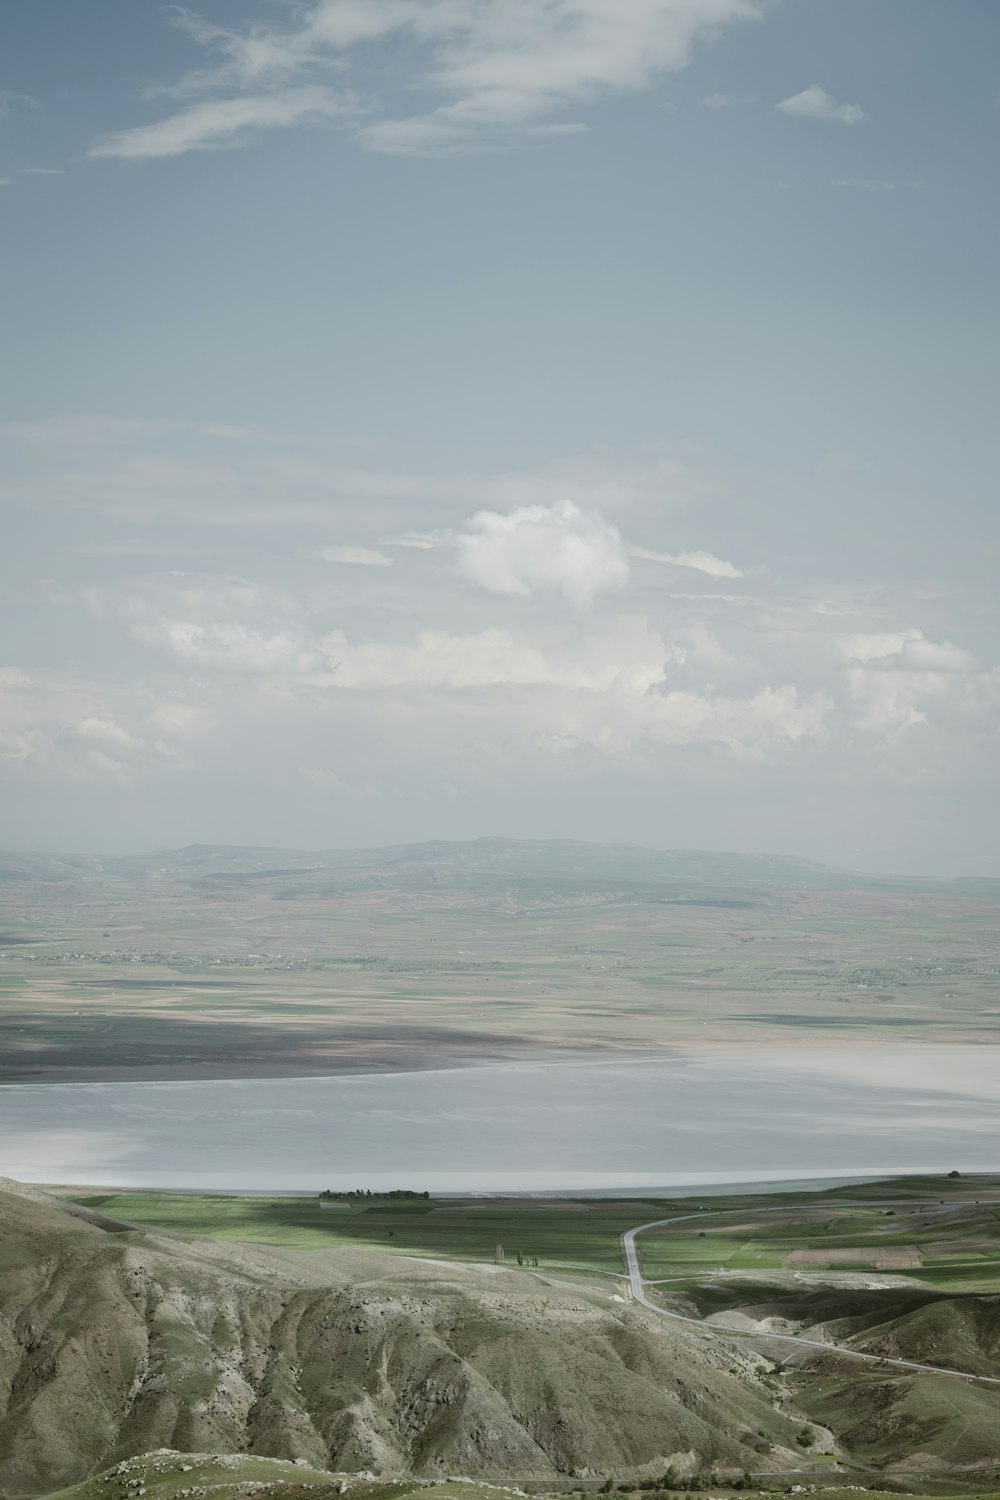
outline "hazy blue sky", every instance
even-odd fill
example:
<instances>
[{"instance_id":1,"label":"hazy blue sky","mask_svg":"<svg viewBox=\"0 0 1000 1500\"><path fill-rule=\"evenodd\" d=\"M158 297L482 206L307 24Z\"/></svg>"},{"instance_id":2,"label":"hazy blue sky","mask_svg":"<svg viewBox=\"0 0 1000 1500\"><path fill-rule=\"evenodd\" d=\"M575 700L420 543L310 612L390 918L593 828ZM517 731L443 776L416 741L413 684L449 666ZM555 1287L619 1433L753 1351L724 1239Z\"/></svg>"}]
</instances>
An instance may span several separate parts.
<instances>
[{"instance_id":1,"label":"hazy blue sky","mask_svg":"<svg viewBox=\"0 0 1000 1500\"><path fill-rule=\"evenodd\" d=\"M137 0L7 0L0 13L3 593L0 669L0 844L117 850L202 841L337 845L494 833L781 850L863 867L1000 873L997 563L997 129L1000 122L1000 9L993 0L208 0L191 9Z\"/></svg>"}]
</instances>

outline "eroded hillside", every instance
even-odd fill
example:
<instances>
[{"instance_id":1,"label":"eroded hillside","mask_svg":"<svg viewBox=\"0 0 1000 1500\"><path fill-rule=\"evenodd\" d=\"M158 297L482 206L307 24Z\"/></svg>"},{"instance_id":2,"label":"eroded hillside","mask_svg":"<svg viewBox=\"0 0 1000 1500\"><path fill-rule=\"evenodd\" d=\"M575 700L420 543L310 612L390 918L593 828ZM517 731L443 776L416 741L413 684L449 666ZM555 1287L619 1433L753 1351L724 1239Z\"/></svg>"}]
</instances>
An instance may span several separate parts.
<instances>
[{"instance_id":1,"label":"eroded hillside","mask_svg":"<svg viewBox=\"0 0 1000 1500\"><path fill-rule=\"evenodd\" d=\"M543 1477L560 1472L661 1471L671 1459L743 1469L756 1459L755 1445L772 1445L773 1464L794 1463L795 1419L774 1409L759 1354L736 1354L620 1301L616 1281L559 1283L534 1273L453 1266L353 1250L303 1255L261 1252L144 1231L45 1198L11 1189L0 1193L0 1487L13 1494L37 1493L73 1483L127 1455L162 1447L300 1458L328 1469Z\"/></svg>"}]
</instances>

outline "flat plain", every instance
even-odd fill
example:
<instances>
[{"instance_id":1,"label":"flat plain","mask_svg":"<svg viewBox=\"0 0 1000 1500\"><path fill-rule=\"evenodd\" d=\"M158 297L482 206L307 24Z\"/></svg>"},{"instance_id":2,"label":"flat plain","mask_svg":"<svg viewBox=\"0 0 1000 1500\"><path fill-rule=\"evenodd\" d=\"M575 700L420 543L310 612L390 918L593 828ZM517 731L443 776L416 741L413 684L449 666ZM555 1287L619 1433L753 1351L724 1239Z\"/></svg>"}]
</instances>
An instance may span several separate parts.
<instances>
[{"instance_id":1,"label":"flat plain","mask_svg":"<svg viewBox=\"0 0 1000 1500\"><path fill-rule=\"evenodd\" d=\"M890 1273L888 1291L907 1283L982 1294L1000 1292L1000 1179L978 1175L954 1179L902 1178L808 1192L738 1192L701 1199L674 1196L598 1197L437 1197L395 1200L385 1197L322 1201L316 1198L63 1190L74 1202L114 1218L180 1234L307 1250L352 1246L461 1262L494 1263L500 1245L506 1261L539 1259L541 1269L623 1274L621 1235L634 1225L672 1217L678 1221L645 1233L638 1242L643 1276L654 1282L663 1278L668 1296L725 1283L737 1305L741 1287L751 1300L761 1279L790 1287L875 1288Z\"/></svg>"},{"instance_id":2,"label":"flat plain","mask_svg":"<svg viewBox=\"0 0 1000 1500\"><path fill-rule=\"evenodd\" d=\"M996 1042L1000 1037L1000 883L984 881L881 881L781 859L554 843L522 844L488 839L462 845L429 845L351 855L199 848L115 861L0 856L0 1081L156 1077L192 1078L411 1069L533 1057L586 1056L724 1043L845 1041Z\"/></svg>"}]
</instances>

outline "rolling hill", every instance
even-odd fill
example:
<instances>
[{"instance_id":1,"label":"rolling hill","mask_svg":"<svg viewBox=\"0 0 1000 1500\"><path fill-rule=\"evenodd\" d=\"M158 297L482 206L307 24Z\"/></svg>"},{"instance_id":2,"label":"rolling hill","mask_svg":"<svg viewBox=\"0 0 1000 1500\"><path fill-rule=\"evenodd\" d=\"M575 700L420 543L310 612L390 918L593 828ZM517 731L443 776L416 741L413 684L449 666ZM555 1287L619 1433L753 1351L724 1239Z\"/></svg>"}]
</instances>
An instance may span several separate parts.
<instances>
[{"instance_id":1,"label":"rolling hill","mask_svg":"<svg viewBox=\"0 0 1000 1500\"><path fill-rule=\"evenodd\" d=\"M795 1419L776 1410L761 1377L763 1360L705 1344L684 1329L669 1329L621 1300L616 1282L583 1279L577 1284L539 1275L348 1251L296 1254L148 1232L6 1183L0 1205L0 1488L20 1496L72 1485L124 1458L161 1448L202 1453L239 1453L306 1461L315 1468L386 1473L546 1476L576 1472L662 1472L671 1458L740 1471L755 1459L755 1444L773 1445L775 1465L794 1462Z\"/></svg>"},{"instance_id":2,"label":"rolling hill","mask_svg":"<svg viewBox=\"0 0 1000 1500\"><path fill-rule=\"evenodd\" d=\"M403 889L442 884L468 888L506 883L635 891L679 897L704 889L845 889L912 892L939 890L988 896L1000 894L1000 881L981 879L950 880L868 875L835 869L794 856L678 850L567 840L516 840L486 837L467 841L438 841L352 850L311 850L202 844L118 857L0 852L0 881L114 881L299 878L318 883L333 878L346 888L393 886Z\"/></svg>"}]
</instances>

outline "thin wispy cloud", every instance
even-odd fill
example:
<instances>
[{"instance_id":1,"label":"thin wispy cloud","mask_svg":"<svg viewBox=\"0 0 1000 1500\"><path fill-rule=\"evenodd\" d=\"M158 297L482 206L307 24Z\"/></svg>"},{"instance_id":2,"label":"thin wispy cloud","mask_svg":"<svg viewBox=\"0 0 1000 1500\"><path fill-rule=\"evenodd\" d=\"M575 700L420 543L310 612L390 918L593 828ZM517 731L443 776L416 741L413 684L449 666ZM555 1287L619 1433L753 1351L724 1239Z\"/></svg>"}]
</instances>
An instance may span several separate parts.
<instances>
[{"instance_id":1,"label":"thin wispy cloud","mask_svg":"<svg viewBox=\"0 0 1000 1500\"><path fill-rule=\"evenodd\" d=\"M417 550L432 550L441 544L443 536L433 533L424 533L408 532L397 536L389 537L384 540L384 545Z\"/></svg>"},{"instance_id":2,"label":"thin wispy cloud","mask_svg":"<svg viewBox=\"0 0 1000 1500\"><path fill-rule=\"evenodd\" d=\"M870 178L851 178L849 179L833 179L831 186L846 190L858 190L870 192L879 192L894 191L896 184L889 180Z\"/></svg>"},{"instance_id":3,"label":"thin wispy cloud","mask_svg":"<svg viewBox=\"0 0 1000 1500\"><path fill-rule=\"evenodd\" d=\"M372 548L349 546L329 546L322 549L322 558L331 563L349 566L384 568L392 566L394 560L384 553Z\"/></svg>"},{"instance_id":4,"label":"thin wispy cloud","mask_svg":"<svg viewBox=\"0 0 1000 1500\"><path fill-rule=\"evenodd\" d=\"M326 88L307 86L268 93L202 102L156 123L119 132L97 142L88 153L91 157L114 157L136 160L171 157L197 150L213 150L245 144L262 130L282 128L331 119L349 112L352 104Z\"/></svg>"},{"instance_id":5,"label":"thin wispy cloud","mask_svg":"<svg viewBox=\"0 0 1000 1500\"><path fill-rule=\"evenodd\" d=\"M690 62L695 47L731 23L758 18L761 9L753 0L554 0L527 6L520 0L321 0L295 13L294 24L281 28L254 22L241 28L224 27L184 10L174 20L207 55L207 63L155 92L198 102L152 123L125 128L98 141L89 154L139 160L245 144L257 131L350 115L357 140L371 151L407 154L433 154L493 147L533 136L580 133L586 122L550 118L613 95L648 89ZM359 102L339 91L354 52L364 44L392 37L404 42L412 67L409 88L427 97L429 107L399 116L378 97Z\"/></svg>"},{"instance_id":6,"label":"thin wispy cloud","mask_svg":"<svg viewBox=\"0 0 1000 1500\"><path fill-rule=\"evenodd\" d=\"M26 109L37 112L41 112L41 106L35 98L27 94L11 90L0 90L0 117L8 116L20 109Z\"/></svg>"},{"instance_id":7,"label":"thin wispy cloud","mask_svg":"<svg viewBox=\"0 0 1000 1500\"><path fill-rule=\"evenodd\" d=\"M678 553L658 552L634 545L629 551L634 558L696 570L716 578L739 578L743 576L742 571L731 563L705 551L686 551Z\"/></svg>"},{"instance_id":8,"label":"thin wispy cloud","mask_svg":"<svg viewBox=\"0 0 1000 1500\"><path fill-rule=\"evenodd\" d=\"M870 117L858 103L841 103L818 84L814 84L800 92L778 103L776 109L789 116L815 119L827 122L854 125L867 121Z\"/></svg>"}]
</instances>

